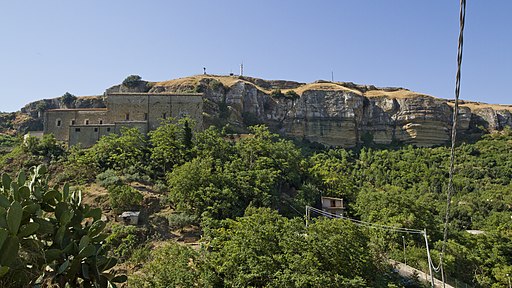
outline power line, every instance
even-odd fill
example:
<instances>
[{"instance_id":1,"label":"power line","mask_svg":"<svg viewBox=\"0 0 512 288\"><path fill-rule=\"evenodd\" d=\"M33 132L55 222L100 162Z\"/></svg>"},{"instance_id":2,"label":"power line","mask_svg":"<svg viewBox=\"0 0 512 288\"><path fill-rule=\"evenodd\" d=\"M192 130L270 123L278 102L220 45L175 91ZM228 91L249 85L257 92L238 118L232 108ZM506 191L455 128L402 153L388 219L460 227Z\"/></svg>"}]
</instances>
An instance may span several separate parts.
<instances>
[{"instance_id":1,"label":"power line","mask_svg":"<svg viewBox=\"0 0 512 288\"><path fill-rule=\"evenodd\" d=\"M427 259L431 280L431 284L434 288L434 278L433 271L438 272L441 265L439 265L436 269L431 258L428 240L426 229L422 230L405 228L378 224L373 223L359 220L327 212L310 206L306 206L306 226L308 225L311 215L310 211L315 212L323 216L331 218L336 218L350 221L359 226L365 226L371 228L379 229L389 231L401 233L414 234L418 234L423 236L425 243L426 250L427 254Z\"/></svg>"},{"instance_id":2,"label":"power line","mask_svg":"<svg viewBox=\"0 0 512 288\"><path fill-rule=\"evenodd\" d=\"M306 210L310 210L327 217L333 218L337 218L347 220L352 222L360 226L364 226L386 230L403 233L416 234L422 234L423 230L412 229L385 225L377 224L369 222L359 220L327 212L310 206L306 206Z\"/></svg>"},{"instance_id":3,"label":"power line","mask_svg":"<svg viewBox=\"0 0 512 288\"><path fill-rule=\"evenodd\" d=\"M456 76L455 99L452 124L451 139L450 165L449 172L449 180L447 193L446 210L444 226L442 248L440 258L440 264L443 286L445 288L445 278L443 266L443 260L446 248L446 244L448 236L449 212L450 212L451 198L454 190L453 181L455 158L456 133L458 118L458 102L460 94L460 85L462 61L463 49L463 35L465 23L466 5L466 0L460 0L460 11L459 13L460 27L458 43L457 60L457 72Z\"/></svg>"}]
</instances>

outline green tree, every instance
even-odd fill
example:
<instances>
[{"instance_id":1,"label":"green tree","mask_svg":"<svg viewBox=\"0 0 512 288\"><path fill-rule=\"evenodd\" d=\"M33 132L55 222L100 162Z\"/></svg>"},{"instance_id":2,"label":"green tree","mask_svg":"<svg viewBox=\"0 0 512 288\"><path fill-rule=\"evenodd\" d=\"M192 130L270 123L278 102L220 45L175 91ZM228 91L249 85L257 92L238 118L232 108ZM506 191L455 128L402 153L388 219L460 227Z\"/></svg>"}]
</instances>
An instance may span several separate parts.
<instances>
[{"instance_id":1,"label":"green tree","mask_svg":"<svg viewBox=\"0 0 512 288\"><path fill-rule=\"evenodd\" d=\"M67 92L62 96L60 98L61 102L67 107L69 108L73 106L71 105L76 101L77 97L74 95L68 92Z\"/></svg>"},{"instance_id":2,"label":"green tree","mask_svg":"<svg viewBox=\"0 0 512 288\"><path fill-rule=\"evenodd\" d=\"M147 148L147 142L145 136L136 128L129 129L121 129L121 135L114 134L110 134L101 138L94 146L87 150L85 157L97 165L101 171L112 169L120 171L133 167L139 167L141 171L146 162Z\"/></svg>"},{"instance_id":3,"label":"green tree","mask_svg":"<svg viewBox=\"0 0 512 288\"><path fill-rule=\"evenodd\" d=\"M284 95L286 98L291 100L294 101L300 98L300 96L293 90L288 90Z\"/></svg>"},{"instance_id":4,"label":"green tree","mask_svg":"<svg viewBox=\"0 0 512 288\"><path fill-rule=\"evenodd\" d=\"M190 248L176 243L169 242L164 246L157 249L152 253L148 263L145 264L140 273L136 274L129 278L128 283L130 287L140 288L147 287L155 288L174 287L209 287L203 281L202 272L200 266L205 265L200 256L197 252Z\"/></svg>"},{"instance_id":5,"label":"green tree","mask_svg":"<svg viewBox=\"0 0 512 288\"><path fill-rule=\"evenodd\" d=\"M190 151L192 144L192 130L189 125L191 119L182 119L177 123L175 123L174 119L166 119L157 129L150 132L149 135L149 141L151 145L150 151L151 155L150 158L153 170L158 175L165 175L166 172L172 171L173 167L180 165L187 161L190 155Z\"/></svg>"},{"instance_id":6,"label":"green tree","mask_svg":"<svg viewBox=\"0 0 512 288\"><path fill-rule=\"evenodd\" d=\"M290 205L287 201L292 201L289 193L293 186L298 187L300 183L300 151L289 141L277 140L277 135L271 133L264 126L256 126L252 128L255 136L241 140L232 147L213 130L199 135L196 150L199 158L175 168L167 177L170 190L170 200L179 207L199 216L205 211L209 211L213 217L220 218L237 216L241 215L247 206L282 208L285 212ZM218 150L223 147L227 148L229 152ZM215 145L206 146L206 143ZM210 156L221 157L216 159Z\"/></svg>"},{"instance_id":7,"label":"green tree","mask_svg":"<svg viewBox=\"0 0 512 288\"><path fill-rule=\"evenodd\" d=\"M272 90L270 95L272 98L279 99L285 98L285 94L282 93L280 89L275 89L273 90Z\"/></svg>"},{"instance_id":8,"label":"green tree","mask_svg":"<svg viewBox=\"0 0 512 288\"><path fill-rule=\"evenodd\" d=\"M127 86L125 87L133 88L137 86L142 80L142 77L138 75L129 75L123 80L122 85Z\"/></svg>"},{"instance_id":9,"label":"green tree","mask_svg":"<svg viewBox=\"0 0 512 288\"><path fill-rule=\"evenodd\" d=\"M137 208L141 205L143 200L143 196L140 192L129 186L125 185L117 186L110 187L108 191L109 197L109 201L111 206L115 211L119 212L130 209Z\"/></svg>"},{"instance_id":10,"label":"green tree","mask_svg":"<svg viewBox=\"0 0 512 288\"><path fill-rule=\"evenodd\" d=\"M299 219L290 220L267 208L248 208L244 217L223 221L221 226L206 233L206 239L210 239L208 259L216 273L227 287L343 287L380 286L379 267L368 246L368 237L353 223L341 220L319 220L312 223L307 229Z\"/></svg>"}]
</instances>

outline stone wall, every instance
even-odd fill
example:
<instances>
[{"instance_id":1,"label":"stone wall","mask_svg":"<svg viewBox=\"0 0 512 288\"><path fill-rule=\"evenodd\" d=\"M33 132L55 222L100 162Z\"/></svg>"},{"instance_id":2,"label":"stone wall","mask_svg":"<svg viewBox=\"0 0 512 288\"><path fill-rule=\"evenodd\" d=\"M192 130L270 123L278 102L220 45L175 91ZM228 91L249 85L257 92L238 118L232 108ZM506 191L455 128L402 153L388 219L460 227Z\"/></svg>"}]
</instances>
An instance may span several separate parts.
<instances>
[{"instance_id":1,"label":"stone wall","mask_svg":"<svg viewBox=\"0 0 512 288\"><path fill-rule=\"evenodd\" d=\"M45 113L44 128L44 134L52 134L60 141L68 142L70 138L70 130L69 128L75 125L91 125L105 123L108 118L106 109L101 108L97 109L62 109L50 110Z\"/></svg>"},{"instance_id":2,"label":"stone wall","mask_svg":"<svg viewBox=\"0 0 512 288\"><path fill-rule=\"evenodd\" d=\"M139 93L112 93L106 95L106 109L57 109L49 110L45 113L44 134L53 133L57 140L66 142L71 146L79 143L84 147L89 147L98 141L100 137L112 133L119 133L122 127L135 127L145 134L161 125L163 119L171 117L177 119L187 116L196 122L195 129L202 129L202 109L203 105L202 94L166 93L157 94Z\"/></svg>"},{"instance_id":3,"label":"stone wall","mask_svg":"<svg viewBox=\"0 0 512 288\"><path fill-rule=\"evenodd\" d=\"M77 125L68 127L69 133L69 146L73 146L79 144L83 147L89 147L94 145L101 137L115 132L115 125L107 124L105 125Z\"/></svg>"},{"instance_id":4,"label":"stone wall","mask_svg":"<svg viewBox=\"0 0 512 288\"><path fill-rule=\"evenodd\" d=\"M112 123L119 121L147 121L148 130L154 130L161 124L162 120L171 117L177 119L187 115L196 121L198 129L202 127L202 94L154 93L156 94L136 93L114 93L108 94L107 101L107 108L109 112L109 122Z\"/></svg>"}]
</instances>

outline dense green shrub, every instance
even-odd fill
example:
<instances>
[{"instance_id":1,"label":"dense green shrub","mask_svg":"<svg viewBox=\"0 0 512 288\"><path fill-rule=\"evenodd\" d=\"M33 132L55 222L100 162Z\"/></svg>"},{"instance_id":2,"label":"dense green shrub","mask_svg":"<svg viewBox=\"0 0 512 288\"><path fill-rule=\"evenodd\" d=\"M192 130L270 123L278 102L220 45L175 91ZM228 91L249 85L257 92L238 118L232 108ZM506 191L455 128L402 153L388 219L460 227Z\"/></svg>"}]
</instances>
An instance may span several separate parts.
<instances>
[{"instance_id":1,"label":"dense green shrub","mask_svg":"<svg viewBox=\"0 0 512 288\"><path fill-rule=\"evenodd\" d=\"M169 227L172 229L181 229L187 226L193 225L197 225L199 222L199 220L197 216L189 214L183 212L181 213L174 213L168 216Z\"/></svg>"},{"instance_id":2,"label":"dense green shrub","mask_svg":"<svg viewBox=\"0 0 512 288\"><path fill-rule=\"evenodd\" d=\"M114 186L118 186L122 184L122 179L117 175L116 171L115 171L111 169L107 169L107 170L97 175L96 178L97 181L102 187L107 188Z\"/></svg>"},{"instance_id":3,"label":"dense green shrub","mask_svg":"<svg viewBox=\"0 0 512 288\"><path fill-rule=\"evenodd\" d=\"M68 92L67 92L62 96L60 98L61 102L67 107L70 108L74 102L75 102L77 97L74 95Z\"/></svg>"},{"instance_id":4,"label":"dense green shrub","mask_svg":"<svg viewBox=\"0 0 512 288\"><path fill-rule=\"evenodd\" d=\"M127 210L137 208L142 204L143 198L143 194L132 187L125 185L110 187L108 191L110 205L114 210L119 212L123 210Z\"/></svg>"},{"instance_id":5,"label":"dense green shrub","mask_svg":"<svg viewBox=\"0 0 512 288\"><path fill-rule=\"evenodd\" d=\"M137 86L141 81L142 80L141 76L137 75L129 75L123 80L122 85L126 86L127 87L133 88Z\"/></svg>"},{"instance_id":6,"label":"dense green shrub","mask_svg":"<svg viewBox=\"0 0 512 288\"><path fill-rule=\"evenodd\" d=\"M40 139L34 137L30 137L26 138L24 142L22 147L24 151L31 154L31 155L44 157L48 161L57 159L65 154L65 149L62 144L57 141L53 134L46 134Z\"/></svg>"},{"instance_id":7,"label":"dense green shrub","mask_svg":"<svg viewBox=\"0 0 512 288\"><path fill-rule=\"evenodd\" d=\"M184 163L189 159L192 142L192 130L189 126L192 120L187 118L181 119L177 122L173 119L170 118L163 121L161 126L149 133L150 152L151 166L154 174L161 176L170 171L175 167Z\"/></svg>"},{"instance_id":8,"label":"dense green shrub","mask_svg":"<svg viewBox=\"0 0 512 288\"><path fill-rule=\"evenodd\" d=\"M225 89L225 87L223 83L215 79L213 79L209 82L209 86L213 91L220 92L218 91L223 92Z\"/></svg>"},{"instance_id":9,"label":"dense green shrub","mask_svg":"<svg viewBox=\"0 0 512 288\"><path fill-rule=\"evenodd\" d=\"M114 224L111 228L111 234L106 238L106 243L110 248L113 254L122 261L126 261L131 257L133 252L145 239L141 230L134 226L130 225Z\"/></svg>"},{"instance_id":10,"label":"dense green shrub","mask_svg":"<svg viewBox=\"0 0 512 288\"><path fill-rule=\"evenodd\" d=\"M271 91L270 96L275 99L280 99L285 98L285 94L282 93L280 89L275 89Z\"/></svg>"},{"instance_id":11,"label":"dense green shrub","mask_svg":"<svg viewBox=\"0 0 512 288\"><path fill-rule=\"evenodd\" d=\"M147 161L147 145L146 136L141 133L137 128L133 128L129 129L121 129L121 135L114 134L110 134L101 138L94 146L86 150L84 157L95 165L102 171L109 169L112 169L118 171L122 171L131 167L144 167Z\"/></svg>"},{"instance_id":12,"label":"dense green shrub","mask_svg":"<svg viewBox=\"0 0 512 288\"><path fill-rule=\"evenodd\" d=\"M204 283L199 266L202 265L199 255L199 253L188 247L175 243L169 242L164 246L157 249L152 252L149 262L145 264L140 273L135 274L129 278L128 283L130 287L139 288L145 288L188 287L213 287Z\"/></svg>"},{"instance_id":13,"label":"dense green shrub","mask_svg":"<svg viewBox=\"0 0 512 288\"><path fill-rule=\"evenodd\" d=\"M284 97L293 101L297 100L297 99L301 97L296 93L296 92L292 90L288 90L284 95Z\"/></svg>"}]
</instances>

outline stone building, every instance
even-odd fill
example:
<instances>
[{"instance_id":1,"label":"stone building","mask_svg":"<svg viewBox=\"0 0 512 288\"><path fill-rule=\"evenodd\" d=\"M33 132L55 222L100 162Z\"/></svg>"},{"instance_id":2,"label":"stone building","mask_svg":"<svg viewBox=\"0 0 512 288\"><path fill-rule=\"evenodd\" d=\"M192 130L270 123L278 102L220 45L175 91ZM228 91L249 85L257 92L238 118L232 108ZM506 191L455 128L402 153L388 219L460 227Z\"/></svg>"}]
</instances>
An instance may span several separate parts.
<instances>
[{"instance_id":1,"label":"stone building","mask_svg":"<svg viewBox=\"0 0 512 288\"><path fill-rule=\"evenodd\" d=\"M103 136L112 133L119 133L122 127L136 128L144 134L157 128L163 120L170 117L177 119L189 117L196 122L196 129L202 129L202 117L203 105L202 94L192 93L182 94L170 93L106 93L106 108L76 109L53 109L46 112L44 117L44 134L54 134L57 140L66 142L70 147L80 143L82 147L89 147L93 145Z\"/></svg>"}]
</instances>

